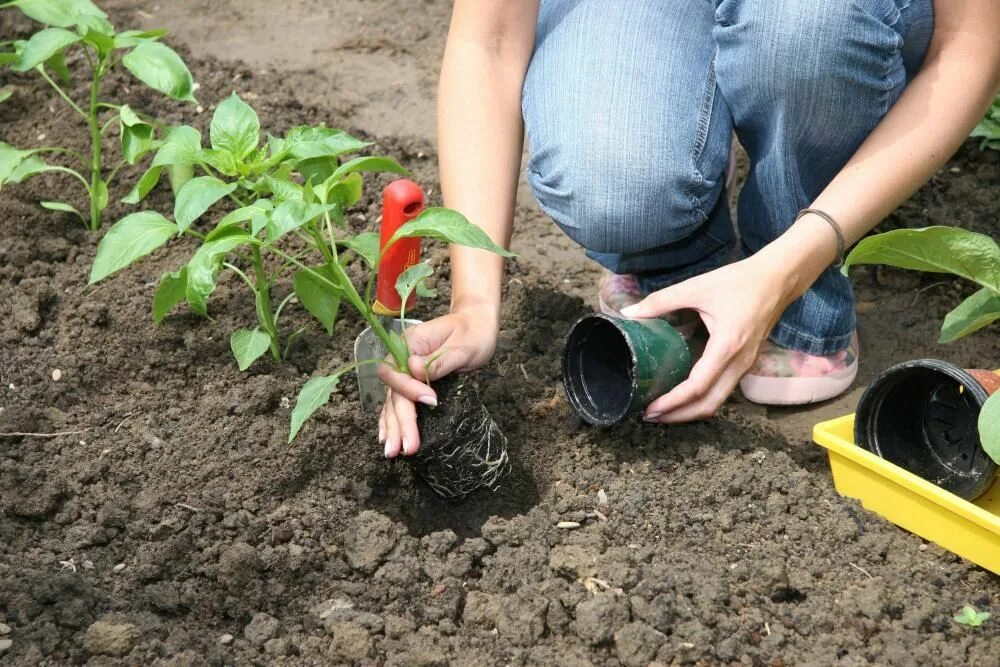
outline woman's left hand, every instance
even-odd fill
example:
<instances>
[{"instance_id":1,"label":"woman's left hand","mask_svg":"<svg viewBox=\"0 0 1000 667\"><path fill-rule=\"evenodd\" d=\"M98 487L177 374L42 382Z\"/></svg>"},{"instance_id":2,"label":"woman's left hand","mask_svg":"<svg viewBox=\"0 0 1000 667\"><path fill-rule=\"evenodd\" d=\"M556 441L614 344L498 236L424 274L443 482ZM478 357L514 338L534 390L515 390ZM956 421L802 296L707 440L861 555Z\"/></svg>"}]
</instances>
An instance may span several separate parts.
<instances>
[{"instance_id":1,"label":"woman's left hand","mask_svg":"<svg viewBox=\"0 0 1000 667\"><path fill-rule=\"evenodd\" d=\"M694 366L688 378L668 393L652 402L645 411L644 420L653 422L677 423L709 418L715 415L744 375L755 363L759 350L786 307L797 297L794 280L777 265L769 264L760 254L723 267L653 293L637 304L622 310L623 315L630 318L652 318L683 309L692 309L698 312L710 334L703 356Z\"/></svg>"}]
</instances>

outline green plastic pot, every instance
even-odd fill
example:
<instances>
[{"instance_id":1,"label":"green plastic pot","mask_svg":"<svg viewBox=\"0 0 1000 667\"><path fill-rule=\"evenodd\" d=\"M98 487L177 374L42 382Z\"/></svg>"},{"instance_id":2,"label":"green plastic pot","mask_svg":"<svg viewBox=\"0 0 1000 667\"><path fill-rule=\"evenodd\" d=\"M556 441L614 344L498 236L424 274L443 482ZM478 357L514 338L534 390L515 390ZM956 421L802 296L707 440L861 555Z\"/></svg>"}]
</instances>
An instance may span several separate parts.
<instances>
[{"instance_id":1,"label":"green plastic pot","mask_svg":"<svg viewBox=\"0 0 1000 667\"><path fill-rule=\"evenodd\" d=\"M582 317L573 325L566 339L563 358L563 380L568 402L575 413L587 423L597 426L611 426L624 420L628 415L640 413L654 400L666 393L686 379L691 371L691 353L682 336L662 319L627 320L596 313Z\"/></svg>"}]
</instances>

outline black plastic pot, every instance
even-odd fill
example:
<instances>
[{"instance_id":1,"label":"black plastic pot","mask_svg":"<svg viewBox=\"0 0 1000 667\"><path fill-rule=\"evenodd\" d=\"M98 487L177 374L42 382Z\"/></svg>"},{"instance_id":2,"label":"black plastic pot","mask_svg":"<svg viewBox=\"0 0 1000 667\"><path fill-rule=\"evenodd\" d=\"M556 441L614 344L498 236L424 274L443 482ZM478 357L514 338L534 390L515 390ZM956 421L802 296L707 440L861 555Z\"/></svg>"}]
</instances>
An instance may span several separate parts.
<instances>
[{"instance_id":1,"label":"black plastic pot","mask_svg":"<svg viewBox=\"0 0 1000 667\"><path fill-rule=\"evenodd\" d=\"M661 319L625 320L598 313L585 316L575 323L567 336L563 358L563 381L568 401L575 413L590 425L609 426L621 421L628 415L642 411L651 402L687 378L691 368L691 356L686 342L674 328Z\"/></svg>"},{"instance_id":2,"label":"black plastic pot","mask_svg":"<svg viewBox=\"0 0 1000 667\"><path fill-rule=\"evenodd\" d=\"M940 487L970 501L980 495L992 484L997 467L981 446L978 430L978 416L985 401L1000 382L1000 377L985 371L969 371L947 362L931 359L903 362L885 371L870 385L860 400L855 420L855 440L858 445Z\"/></svg>"}]
</instances>

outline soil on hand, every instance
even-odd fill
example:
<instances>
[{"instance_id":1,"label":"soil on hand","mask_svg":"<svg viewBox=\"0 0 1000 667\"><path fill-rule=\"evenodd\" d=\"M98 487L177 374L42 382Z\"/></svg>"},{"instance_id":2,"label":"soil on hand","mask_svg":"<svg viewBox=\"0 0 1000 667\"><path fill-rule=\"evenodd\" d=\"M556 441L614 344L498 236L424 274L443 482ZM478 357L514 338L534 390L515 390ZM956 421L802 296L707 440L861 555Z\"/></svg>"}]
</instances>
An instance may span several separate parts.
<instances>
[{"instance_id":1,"label":"soil on hand","mask_svg":"<svg viewBox=\"0 0 1000 667\"><path fill-rule=\"evenodd\" d=\"M974 631L951 621L965 603L998 615L1000 579L891 525L834 492L823 451L808 441L815 421L850 411L863 383L896 361L936 355L968 368L997 366L1000 339L995 328L946 348L935 344L940 319L972 287L937 276L864 269L855 272L863 350L860 385L848 397L811 410L767 410L733 399L712 422L662 428L631 420L609 431L586 428L573 418L561 391L559 344L571 323L590 310L595 271L534 208L520 206L496 359L477 377L484 402L508 438L512 472L498 490L459 504L442 500L417 479L409 463L385 461L377 444L375 416L360 413L354 383L348 382L288 446L290 402L309 376L345 364L363 322L347 312L333 339L312 325L283 365L264 359L240 374L229 352L229 334L255 318L252 298L235 278L222 280L209 306L214 322L178 309L156 328L149 307L161 271L176 269L193 251L185 240L94 288L84 287L97 242L72 218L37 207L55 191L82 209L79 193L62 177L47 177L2 190L0 210L0 433L32 433L0 438L0 663L17 665L112 664L616 665L681 664L995 665L1000 624L990 621ZM164 103L123 76L109 81L110 89L137 108L206 128L213 105L236 89L259 109L264 126L277 134L296 124L325 122L374 140L373 151L398 157L436 198L436 165L429 136L370 135L360 130L351 105L388 117L406 108L382 94L340 104L334 84L318 93L286 74L202 56L191 59L204 112ZM998 235L1000 157L969 144L933 181L889 220L888 225L957 224ZM0 107L0 139L24 147L73 135L72 148L86 149L78 120L32 76L3 75L14 96ZM421 3L421 12L405 14L402 0L331 3L378 17L397 12L437 44L444 38L444 1ZM389 50L376 22L362 24L375 66L396 59L413 67L412 53ZM352 230L374 229L381 180L370 181L364 205L348 217ZM418 315L425 319L441 313L448 302L446 252L433 250L442 298ZM152 20L137 2L118 0L113 18L121 26ZM231 18L212 12L217 3L195 3L190 19L222 30ZM168 214L173 204L161 188L147 204ZM27 24L3 18L2 33L24 36ZM131 209L114 203L105 217L113 221ZM271 3L245 2L246 16ZM310 322L296 311L289 330Z\"/></svg>"}]
</instances>

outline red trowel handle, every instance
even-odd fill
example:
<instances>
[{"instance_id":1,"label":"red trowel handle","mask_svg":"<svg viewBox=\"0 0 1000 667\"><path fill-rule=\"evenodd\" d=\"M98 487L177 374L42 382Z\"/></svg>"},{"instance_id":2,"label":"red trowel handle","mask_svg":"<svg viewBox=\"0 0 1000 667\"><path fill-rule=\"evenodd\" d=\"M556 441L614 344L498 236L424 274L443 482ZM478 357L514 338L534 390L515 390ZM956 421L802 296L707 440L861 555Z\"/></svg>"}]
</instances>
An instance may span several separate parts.
<instances>
[{"instance_id":1,"label":"red trowel handle","mask_svg":"<svg viewBox=\"0 0 1000 667\"><path fill-rule=\"evenodd\" d=\"M396 242L384 254L377 269L377 279L376 300L372 308L377 315L399 317L403 302L396 290L396 283L401 273L420 261L420 248L421 242L419 238L407 238ZM400 179L391 183L385 188L383 196L383 209L380 236L380 248L384 248L393 235L407 222L419 215L423 211L424 195L419 186L410 180ZM407 303L407 308L411 308L416 297L413 293Z\"/></svg>"}]
</instances>

